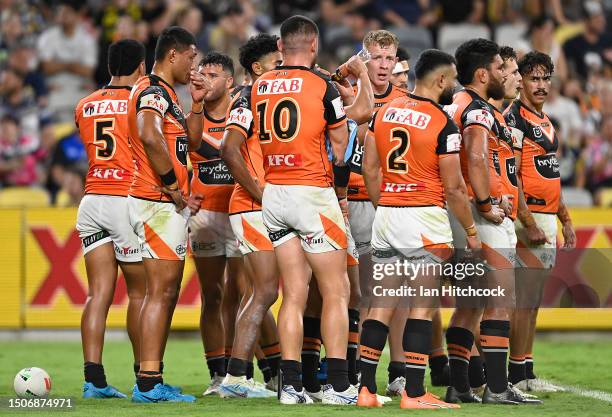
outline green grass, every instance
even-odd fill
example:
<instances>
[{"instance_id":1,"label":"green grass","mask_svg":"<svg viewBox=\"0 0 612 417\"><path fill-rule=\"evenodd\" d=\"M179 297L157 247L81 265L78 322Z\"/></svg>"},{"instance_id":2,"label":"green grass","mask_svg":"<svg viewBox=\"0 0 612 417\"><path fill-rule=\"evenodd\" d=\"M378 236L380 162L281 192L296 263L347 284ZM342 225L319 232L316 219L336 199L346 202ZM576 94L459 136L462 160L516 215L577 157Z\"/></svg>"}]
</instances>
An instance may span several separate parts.
<instances>
[{"instance_id":1,"label":"green grass","mask_svg":"<svg viewBox=\"0 0 612 417\"><path fill-rule=\"evenodd\" d=\"M235 400L224 400L217 398L199 398L195 404L161 404L149 405L133 404L126 400L80 400L82 381L82 360L79 342L0 342L0 397L14 396L12 385L13 377L19 369L30 366L44 367L53 379L53 397L77 397L75 408L72 412L20 412L0 410L0 415L79 416L237 416L294 417L318 414L322 416L380 416L410 414L426 415L451 413L455 416L506 416L612 416L612 404L567 393L551 394L541 396L545 401L544 405L537 407L515 407L468 405L459 410L430 411L426 410L405 412L399 409L399 402L395 401L380 409L363 409L351 407L309 406L280 407L275 399ZM535 351L537 372L542 376L566 385L575 385L588 389L612 392L612 349L610 340L598 342L538 342ZM166 365L165 380L169 383L182 386L185 392L199 396L208 382L209 377L202 356L201 344L194 340L174 340L169 341L165 361ZM128 394L135 382L132 373L131 351L128 342L112 342L105 344L104 361L108 382ZM378 385L380 390L385 390L387 358L379 366ZM443 388L430 388L435 394L443 395Z\"/></svg>"}]
</instances>

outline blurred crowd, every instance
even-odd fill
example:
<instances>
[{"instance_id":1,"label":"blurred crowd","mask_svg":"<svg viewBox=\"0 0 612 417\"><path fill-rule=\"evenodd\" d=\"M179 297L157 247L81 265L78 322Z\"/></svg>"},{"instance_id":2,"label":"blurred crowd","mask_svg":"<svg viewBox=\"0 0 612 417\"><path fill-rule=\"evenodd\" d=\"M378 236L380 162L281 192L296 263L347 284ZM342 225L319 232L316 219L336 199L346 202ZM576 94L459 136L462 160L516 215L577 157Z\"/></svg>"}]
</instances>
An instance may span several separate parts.
<instances>
[{"instance_id":1,"label":"blurred crowd","mask_svg":"<svg viewBox=\"0 0 612 417\"><path fill-rule=\"evenodd\" d=\"M549 98L544 108L557 126L562 145L559 152L563 185L580 196L576 204L605 203L612 186L612 34L606 24L612 17L612 0L262 0L214 1L207 0L0 0L0 189L17 186L45 188L56 205L72 205L78 203L82 193L87 164L85 151L75 130L73 111L78 100L109 80L106 61L107 46L117 40L130 37L142 41L147 49L147 70L151 69L157 36L166 27L175 23L195 34L198 48L204 53L213 50L222 51L237 59L238 49L250 36L260 32L277 33L281 21L294 14L304 14L318 22L321 30L320 66L332 69L361 49L361 40L370 29L386 28L397 34L403 47L415 59L423 49L435 47L452 53L461 42L474 37L486 37L515 48L520 55L535 49L552 55L556 68Z\"/></svg>"}]
</instances>

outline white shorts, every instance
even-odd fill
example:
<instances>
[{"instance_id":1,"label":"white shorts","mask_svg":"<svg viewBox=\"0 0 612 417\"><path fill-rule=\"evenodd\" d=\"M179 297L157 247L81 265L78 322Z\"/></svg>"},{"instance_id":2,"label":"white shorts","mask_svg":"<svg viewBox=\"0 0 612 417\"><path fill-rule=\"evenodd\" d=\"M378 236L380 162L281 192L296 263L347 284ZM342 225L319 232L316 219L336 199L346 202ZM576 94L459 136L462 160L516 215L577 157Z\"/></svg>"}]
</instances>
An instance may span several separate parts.
<instances>
[{"instance_id":1,"label":"white shorts","mask_svg":"<svg viewBox=\"0 0 612 417\"><path fill-rule=\"evenodd\" d=\"M189 207L185 207L181 212L177 214L175 204L168 202L151 201L128 196L128 203L130 223L138 237L143 258L170 260L184 260L187 250L187 224L190 213Z\"/></svg>"},{"instance_id":2,"label":"white shorts","mask_svg":"<svg viewBox=\"0 0 612 417\"><path fill-rule=\"evenodd\" d=\"M189 225L191 248L194 257L212 257L216 256L237 257L242 256L237 239L232 229L228 213L200 209L198 213L190 218Z\"/></svg>"},{"instance_id":3,"label":"white shorts","mask_svg":"<svg viewBox=\"0 0 612 417\"><path fill-rule=\"evenodd\" d=\"M331 187L327 188L301 185L285 185L267 184L263 192L262 211L264 222L274 247L281 245L294 237L298 237L301 241L304 251L312 253L322 253L347 248L347 236L345 223L335 192Z\"/></svg>"},{"instance_id":4,"label":"white shorts","mask_svg":"<svg viewBox=\"0 0 612 417\"><path fill-rule=\"evenodd\" d=\"M102 245L109 242L113 242L116 260L123 262L142 262L138 238L130 224L127 201L127 197L89 194L83 197L78 209L76 228L83 243L83 253L85 254Z\"/></svg>"},{"instance_id":5,"label":"white shorts","mask_svg":"<svg viewBox=\"0 0 612 417\"><path fill-rule=\"evenodd\" d=\"M347 267L359 265L359 261L358 260L360 255L357 249L355 239L353 238L350 226L349 221L345 221L346 230L347 234Z\"/></svg>"},{"instance_id":6,"label":"white shorts","mask_svg":"<svg viewBox=\"0 0 612 417\"><path fill-rule=\"evenodd\" d=\"M348 201L349 211L349 217L350 229L354 239L357 250L360 256L371 252L372 227L376 211L373 205L370 201Z\"/></svg>"},{"instance_id":7,"label":"white shorts","mask_svg":"<svg viewBox=\"0 0 612 417\"><path fill-rule=\"evenodd\" d=\"M483 254L487 263L487 267L491 270L504 269L513 269L516 265L516 247L517 239L512 220L506 216L502 223L498 225L492 223L483 218L477 209L474 204L470 204L477 231L483 246ZM453 240L455 247L461 249L466 248L466 235L465 231L457 219L451 213L450 217L453 236Z\"/></svg>"},{"instance_id":8,"label":"white shorts","mask_svg":"<svg viewBox=\"0 0 612 417\"><path fill-rule=\"evenodd\" d=\"M556 260L557 219L556 214L538 213L532 213L534 219L536 223L544 232L549 242L544 244L535 246L530 244L526 235L526 230L520 220L515 221L516 234L518 239L517 250L517 261L518 267L544 269L550 269L554 267Z\"/></svg>"},{"instance_id":9,"label":"white shorts","mask_svg":"<svg viewBox=\"0 0 612 417\"><path fill-rule=\"evenodd\" d=\"M378 263L388 263L403 259L421 262L439 262L448 259L452 254L452 244L453 238L450 228L448 215L446 210L438 206L420 207L393 207L379 206L376 211L372 231L372 246L373 260Z\"/></svg>"},{"instance_id":10,"label":"white shorts","mask_svg":"<svg viewBox=\"0 0 612 417\"><path fill-rule=\"evenodd\" d=\"M233 214L229 216L233 232L238 242L240 251L244 255L251 253L262 251L273 251L272 243L268 237L268 233L263 221L262 211L251 211L241 213Z\"/></svg>"}]
</instances>

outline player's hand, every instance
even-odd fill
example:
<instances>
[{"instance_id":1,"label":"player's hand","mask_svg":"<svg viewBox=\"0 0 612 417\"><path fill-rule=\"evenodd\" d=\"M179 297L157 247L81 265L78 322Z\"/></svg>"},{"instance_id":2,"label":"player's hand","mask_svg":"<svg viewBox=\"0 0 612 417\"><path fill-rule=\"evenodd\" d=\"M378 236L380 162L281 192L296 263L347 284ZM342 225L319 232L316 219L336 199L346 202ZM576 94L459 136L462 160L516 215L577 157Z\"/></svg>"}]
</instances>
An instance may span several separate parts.
<instances>
[{"instance_id":1,"label":"player's hand","mask_svg":"<svg viewBox=\"0 0 612 417\"><path fill-rule=\"evenodd\" d=\"M212 89L212 87L209 80L197 71L193 70L190 73L190 91L193 103L201 103L204 99L205 95Z\"/></svg>"},{"instance_id":2,"label":"player's hand","mask_svg":"<svg viewBox=\"0 0 612 417\"><path fill-rule=\"evenodd\" d=\"M571 222L567 222L562 225L562 233L564 240L563 248L568 249L574 249L576 246L576 236L575 231Z\"/></svg>"},{"instance_id":3,"label":"player's hand","mask_svg":"<svg viewBox=\"0 0 612 417\"><path fill-rule=\"evenodd\" d=\"M541 245L546 243L550 243L547 238L543 230L534 223L533 225L526 227L526 233L528 242L532 245Z\"/></svg>"},{"instance_id":4,"label":"player's hand","mask_svg":"<svg viewBox=\"0 0 612 417\"><path fill-rule=\"evenodd\" d=\"M341 211L346 222L348 222L348 217L349 213L348 202L347 197L343 197L338 200Z\"/></svg>"},{"instance_id":5,"label":"player's hand","mask_svg":"<svg viewBox=\"0 0 612 417\"><path fill-rule=\"evenodd\" d=\"M267 183L261 184L260 183L258 178L256 177L253 178L258 187L259 187L260 191L256 196L254 196L256 201L261 204L262 203L263 195L264 190Z\"/></svg>"},{"instance_id":6,"label":"player's hand","mask_svg":"<svg viewBox=\"0 0 612 417\"><path fill-rule=\"evenodd\" d=\"M187 200L180 189L172 190L165 186L161 187L156 187L156 190L165 194L171 198L176 208L176 210L179 214L187 205Z\"/></svg>"},{"instance_id":7,"label":"player's hand","mask_svg":"<svg viewBox=\"0 0 612 417\"><path fill-rule=\"evenodd\" d=\"M191 194L188 199L187 202L187 206L189 207L191 215L193 216L193 215L197 214L201 206L201 202L203 201L204 197L202 194L198 193L196 194Z\"/></svg>"},{"instance_id":8,"label":"player's hand","mask_svg":"<svg viewBox=\"0 0 612 417\"><path fill-rule=\"evenodd\" d=\"M495 224L500 224L502 223L505 216L505 214L504 210L497 205L492 205L490 210L487 212L480 212L480 215L488 221Z\"/></svg>"},{"instance_id":9,"label":"player's hand","mask_svg":"<svg viewBox=\"0 0 612 417\"><path fill-rule=\"evenodd\" d=\"M476 236L467 236L466 241L468 250L478 250L482 248L482 244L477 234Z\"/></svg>"},{"instance_id":10,"label":"player's hand","mask_svg":"<svg viewBox=\"0 0 612 417\"><path fill-rule=\"evenodd\" d=\"M355 101L355 97L353 88L346 78L337 83L334 80L334 84L338 90L342 99L344 105L347 106L351 105Z\"/></svg>"},{"instance_id":11,"label":"player's hand","mask_svg":"<svg viewBox=\"0 0 612 417\"><path fill-rule=\"evenodd\" d=\"M331 77L332 74L327 70L321 67L317 64L316 63L315 68L316 70L321 73L329 77Z\"/></svg>"},{"instance_id":12,"label":"player's hand","mask_svg":"<svg viewBox=\"0 0 612 417\"><path fill-rule=\"evenodd\" d=\"M512 214L513 208L513 196L509 194L503 194L501 200L499 207L503 209L503 210L506 216L510 216Z\"/></svg>"},{"instance_id":13,"label":"player's hand","mask_svg":"<svg viewBox=\"0 0 612 417\"><path fill-rule=\"evenodd\" d=\"M349 72L351 74L356 78L360 78L358 77L363 73L367 72L367 68L365 64L360 58L355 55L354 55L347 61L346 65Z\"/></svg>"}]
</instances>

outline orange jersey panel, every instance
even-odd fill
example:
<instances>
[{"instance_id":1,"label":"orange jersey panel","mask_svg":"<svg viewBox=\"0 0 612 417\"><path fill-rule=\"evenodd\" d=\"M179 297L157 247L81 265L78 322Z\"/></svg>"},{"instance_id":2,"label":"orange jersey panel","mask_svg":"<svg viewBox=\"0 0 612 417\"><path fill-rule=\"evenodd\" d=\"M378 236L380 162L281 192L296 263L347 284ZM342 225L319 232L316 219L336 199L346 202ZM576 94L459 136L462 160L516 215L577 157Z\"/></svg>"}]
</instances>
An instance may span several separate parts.
<instances>
[{"instance_id":1,"label":"orange jersey panel","mask_svg":"<svg viewBox=\"0 0 612 417\"><path fill-rule=\"evenodd\" d=\"M75 110L75 122L78 128L88 156L89 166L85 187L85 194L97 194L127 196L132 180L134 168L134 163L129 142L128 111L128 103L131 87L119 86L106 86L84 98L79 102Z\"/></svg>"},{"instance_id":2,"label":"orange jersey panel","mask_svg":"<svg viewBox=\"0 0 612 417\"><path fill-rule=\"evenodd\" d=\"M502 190L503 194L510 195L512 199L513 208L510 216L513 221L516 220L518 208L518 187L516 171L516 162L514 153L515 147L511 131L507 125L502 113L498 110L494 109L496 135L500 139L499 144L499 162L500 174L502 182Z\"/></svg>"},{"instance_id":3,"label":"orange jersey panel","mask_svg":"<svg viewBox=\"0 0 612 417\"><path fill-rule=\"evenodd\" d=\"M409 94L408 96L395 99L381 108L370 124L370 131L374 133L382 172L381 196L379 202L380 206L445 206L445 195L439 169L439 159L441 155L460 152L461 138L457 126L437 104L428 99Z\"/></svg>"},{"instance_id":4,"label":"orange jersey panel","mask_svg":"<svg viewBox=\"0 0 612 417\"><path fill-rule=\"evenodd\" d=\"M328 156L326 130L347 123L341 98L338 92L331 82L322 75L307 67L293 66L281 66L262 75L253 85L251 95L251 110L253 114L255 134L261 146L264 163L265 179L268 183L290 185L306 185L322 187L331 187L333 178L332 167Z\"/></svg>"},{"instance_id":5,"label":"orange jersey panel","mask_svg":"<svg viewBox=\"0 0 612 417\"><path fill-rule=\"evenodd\" d=\"M201 208L212 211L223 212L228 212L229 204L231 195L234 188L234 181L228 168L224 162L220 157L219 151L225 130L226 118L217 120L212 118L205 112L203 119L203 125L202 142L200 148L196 151L189 152L190 159L193 165L193 175L191 183L191 190L192 194L198 193L203 195L204 198L201 204Z\"/></svg>"},{"instance_id":6,"label":"orange jersey panel","mask_svg":"<svg viewBox=\"0 0 612 417\"><path fill-rule=\"evenodd\" d=\"M228 111L226 129L231 130L235 130L241 133L246 140L241 147L241 152L251 176L258 181L261 185L265 184L262 152L257 136L254 135L253 120L253 115L251 111L251 86L242 89L239 94L235 97ZM261 204L254 200L250 194L236 181L233 193L231 197L229 211L232 214L249 211L261 210Z\"/></svg>"},{"instance_id":7,"label":"orange jersey panel","mask_svg":"<svg viewBox=\"0 0 612 417\"><path fill-rule=\"evenodd\" d=\"M369 197L367 193L363 176L355 172L351 172L350 175L348 187L348 200L353 201L369 201ZM405 97L408 93L407 91L393 85L390 82L388 88L383 94L374 94L374 113L387 103L398 97ZM363 146L356 143L357 148L353 154L358 153L363 156ZM357 86L354 87L355 94L357 94Z\"/></svg>"},{"instance_id":8,"label":"orange jersey panel","mask_svg":"<svg viewBox=\"0 0 612 417\"><path fill-rule=\"evenodd\" d=\"M520 100L516 100L504 111L504 116L508 125L511 129L513 137L517 146L521 151L521 159L520 174L524 193L528 207L533 212L557 214L561 193L560 170L556 154L558 147L558 138L551 122L546 114L538 114L524 106Z\"/></svg>"},{"instance_id":9,"label":"orange jersey panel","mask_svg":"<svg viewBox=\"0 0 612 417\"><path fill-rule=\"evenodd\" d=\"M128 115L131 144L137 170L132 183L129 194L139 198L157 201L172 201L169 197L157 190L162 184L158 174L154 170L150 163L139 135L136 123L137 114L141 112L153 112L163 118L163 124L162 129L179 187L185 195L189 195L189 188L187 166L188 142L186 120L175 92L171 85L156 75L151 74L140 78L133 87L128 104Z\"/></svg>"},{"instance_id":10,"label":"orange jersey panel","mask_svg":"<svg viewBox=\"0 0 612 417\"><path fill-rule=\"evenodd\" d=\"M495 119L493 114L494 110L492 106L472 90L464 89L455 94L453 104L443 107L458 126L462 134L467 127L484 129L487 133L487 138L489 174L489 193L491 197L500 199L502 192L502 184L499 166L499 140L496 135L494 127ZM468 176L468 164L465 146L463 146L460 153L462 173L470 196L475 197Z\"/></svg>"}]
</instances>

